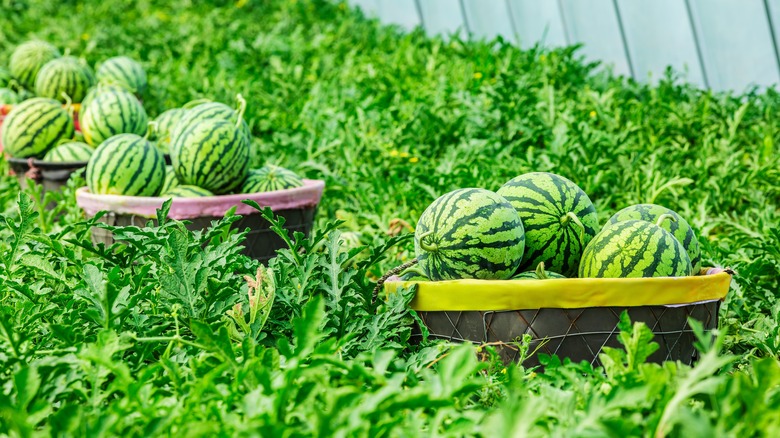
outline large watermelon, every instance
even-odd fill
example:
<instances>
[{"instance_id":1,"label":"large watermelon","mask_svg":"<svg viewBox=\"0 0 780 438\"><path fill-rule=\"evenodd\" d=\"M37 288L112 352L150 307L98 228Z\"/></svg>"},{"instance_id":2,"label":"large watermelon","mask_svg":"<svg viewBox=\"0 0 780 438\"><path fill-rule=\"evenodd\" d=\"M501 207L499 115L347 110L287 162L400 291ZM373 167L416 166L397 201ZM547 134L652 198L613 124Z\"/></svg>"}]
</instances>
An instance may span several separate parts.
<instances>
[{"instance_id":1,"label":"large watermelon","mask_svg":"<svg viewBox=\"0 0 780 438\"><path fill-rule=\"evenodd\" d=\"M43 161L50 162L64 163L81 162L88 162L95 150L85 143L74 141L70 141L56 146L52 149L44 156Z\"/></svg>"},{"instance_id":2,"label":"large watermelon","mask_svg":"<svg viewBox=\"0 0 780 438\"><path fill-rule=\"evenodd\" d=\"M67 56L52 60L43 66L38 73L35 85L35 90L38 96L51 98L64 102L81 103L89 89L94 84L94 77L89 66L73 57Z\"/></svg>"},{"instance_id":3,"label":"large watermelon","mask_svg":"<svg viewBox=\"0 0 780 438\"><path fill-rule=\"evenodd\" d=\"M187 110L182 108L174 108L165 111L157 116L155 120L156 124L155 131L152 137L156 140L156 144L159 149L165 153L168 153L170 149L171 137L171 132L175 126L181 119L186 114Z\"/></svg>"},{"instance_id":4,"label":"large watermelon","mask_svg":"<svg viewBox=\"0 0 780 438\"><path fill-rule=\"evenodd\" d=\"M655 223L674 235L686 250L690 258L694 275L698 274L701 269L701 257L699 243L692 228L687 221L674 211L665 207L653 204L638 204L624 208L618 212L609 219L608 223L612 223L621 222L627 220L643 220ZM658 222L665 214L668 219Z\"/></svg>"},{"instance_id":5,"label":"large watermelon","mask_svg":"<svg viewBox=\"0 0 780 438\"><path fill-rule=\"evenodd\" d=\"M191 108L186 110L186 112L176 124L171 131L171 145L175 142L177 137L190 127L201 121L208 120L223 120L238 123L239 118L241 118L240 125L248 143L251 143L251 134L247 124L243 119L243 107L245 103L242 99L240 102L242 106L238 111L222 103L216 102L208 102L199 104Z\"/></svg>"},{"instance_id":6,"label":"large watermelon","mask_svg":"<svg viewBox=\"0 0 780 438\"><path fill-rule=\"evenodd\" d=\"M72 118L59 102L51 99L43 98L32 98L14 106L3 122L2 137L2 142L5 152L15 158L41 157L63 139L73 138L74 127Z\"/></svg>"},{"instance_id":7,"label":"large watermelon","mask_svg":"<svg viewBox=\"0 0 780 438\"><path fill-rule=\"evenodd\" d=\"M690 259L682 244L670 233L659 226L650 222L639 220L628 220L606 225L593 239L584 250L579 270L579 277L602 278L666 277L689 276L692 271Z\"/></svg>"},{"instance_id":8,"label":"large watermelon","mask_svg":"<svg viewBox=\"0 0 780 438\"><path fill-rule=\"evenodd\" d=\"M273 165L267 165L259 169L254 169L250 171L239 192L246 194L280 190L301 187L303 186L303 180L294 172L285 168Z\"/></svg>"},{"instance_id":9,"label":"large watermelon","mask_svg":"<svg viewBox=\"0 0 780 438\"><path fill-rule=\"evenodd\" d=\"M441 280L470 278L485 279L507 279L516 271L523 256L525 240L522 221L514 208L501 195L482 189L470 188L452 191L435 200L421 215L415 231L415 252L422 272L430 279L436 281Z\"/></svg>"},{"instance_id":10,"label":"large watermelon","mask_svg":"<svg viewBox=\"0 0 780 438\"><path fill-rule=\"evenodd\" d=\"M146 73L140 63L126 56L118 56L106 60L99 65L96 74L99 83L106 84L117 85L139 96L143 93L147 85L147 78Z\"/></svg>"},{"instance_id":11,"label":"large watermelon","mask_svg":"<svg viewBox=\"0 0 780 438\"><path fill-rule=\"evenodd\" d=\"M40 69L47 63L52 60L61 56L59 50L51 44L41 41L28 41L18 46L12 54L9 63L10 72L20 85L26 88L30 89L34 88L37 75Z\"/></svg>"},{"instance_id":12,"label":"large watermelon","mask_svg":"<svg viewBox=\"0 0 780 438\"><path fill-rule=\"evenodd\" d=\"M155 196L159 194L164 182L165 174L165 163L163 154L157 148L144 138L134 134L120 134L110 138L102 143L96 150L87 164L86 181L91 193L136 196Z\"/></svg>"},{"instance_id":13,"label":"large watermelon","mask_svg":"<svg viewBox=\"0 0 780 438\"><path fill-rule=\"evenodd\" d=\"M87 143L93 146L100 144L107 139L118 134L127 133L142 135L147 131L148 119L145 111L139 100L130 92L114 88L106 88L89 97L86 106L82 105L80 116L80 126Z\"/></svg>"},{"instance_id":14,"label":"large watermelon","mask_svg":"<svg viewBox=\"0 0 780 438\"><path fill-rule=\"evenodd\" d=\"M12 105L17 103L20 101L18 95L12 90L8 88L0 88L0 105Z\"/></svg>"},{"instance_id":15,"label":"large watermelon","mask_svg":"<svg viewBox=\"0 0 780 438\"><path fill-rule=\"evenodd\" d=\"M179 185L163 193L161 196L165 197L178 198L192 198L213 196L213 193L205 189L196 186L188 185Z\"/></svg>"},{"instance_id":16,"label":"large watermelon","mask_svg":"<svg viewBox=\"0 0 780 438\"><path fill-rule=\"evenodd\" d=\"M507 199L516 209L523 222L526 238L526 248L520 270L531 270L543 262L548 270L569 277L576 275L583 250L599 229L597 213L587 194L574 183L566 178L555 174L543 172L532 172L514 178L502 186L497 193Z\"/></svg>"},{"instance_id":17,"label":"large watermelon","mask_svg":"<svg viewBox=\"0 0 780 438\"><path fill-rule=\"evenodd\" d=\"M179 181L184 185L194 185L208 190L216 194L226 194L241 186L248 174L249 158L249 142L240 129L236 128L236 122L217 119L210 119L193 123L184 131L175 137L171 145L171 161Z\"/></svg>"}]
</instances>

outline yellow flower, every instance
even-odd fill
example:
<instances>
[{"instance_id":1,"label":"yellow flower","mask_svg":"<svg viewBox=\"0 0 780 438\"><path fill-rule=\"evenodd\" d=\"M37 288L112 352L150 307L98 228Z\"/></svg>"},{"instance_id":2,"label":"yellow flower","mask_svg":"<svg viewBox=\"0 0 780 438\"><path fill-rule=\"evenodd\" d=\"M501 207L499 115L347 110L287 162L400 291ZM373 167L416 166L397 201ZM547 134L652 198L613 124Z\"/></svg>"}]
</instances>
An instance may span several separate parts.
<instances>
[{"instance_id":1,"label":"yellow flower","mask_svg":"<svg viewBox=\"0 0 780 438\"><path fill-rule=\"evenodd\" d=\"M590 117L592 118L596 117L597 113L595 111L591 111L589 114Z\"/></svg>"},{"instance_id":2,"label":"yellow flower","mask_svg":"<svg viewBox=\"0 0 780 438\"><path fill-rule=\"evenodd\" d=\"M85 41L89 40L90 36L88 33L84 33L82 34L81 35L81 39Z\"/></svg>"},{"instance_id":3,"label":"yellow flower","mask_svg":"<svg viewBox=\"0 0 780 438\"><path fill-rule=\"evenodd\" d=\"M417 157L412 157L408 159L410 163L415 163L419 162L419 158Z\"/></svg>"},{"instance_id":4,"label":"yellow flower","mask_svg":"<svg viewBox=\"0 0 780 438\"><path fill-rule=\"evenodd\" d=\"M473 74L473 78L477 80L481 79L483 76L484 75L480 72L476 72Z\"/></svg>"},{"instance_id":5,"label":"yellow flower","mask_svg":"<svg viewBox=\"0 0 780 438\"><path fill-rule=\"evenodd\" d=\"M390 155L394 157L397 157L399 155L399 151L395 149L394 149L390 151Z\"/></svg>"},{"instance_id":6,"label":"yellow flower","mask_svg":"<svg viewBox=\"0 0 780 438\"><path fill-rule=\"evenodd\" d=\"M400 157L405 158L409 157L411 155L407 152L401 152L400 155Z\"/></svg>"}]
</instances>

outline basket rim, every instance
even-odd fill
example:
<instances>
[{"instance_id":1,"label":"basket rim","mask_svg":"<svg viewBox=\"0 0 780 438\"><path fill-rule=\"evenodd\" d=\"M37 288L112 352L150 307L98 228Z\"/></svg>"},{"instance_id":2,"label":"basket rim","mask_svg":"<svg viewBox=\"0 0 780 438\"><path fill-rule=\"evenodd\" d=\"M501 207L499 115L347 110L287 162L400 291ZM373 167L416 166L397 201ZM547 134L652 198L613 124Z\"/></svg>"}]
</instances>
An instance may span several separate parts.
<instances>
[{"instance_id":1,"label":"basket rim","mask_svg":"<svg viewBox=\"0 0 780 438\"><path fill-rule=\"evenodd\" d=\"M235 213L241 215L256 214L257 210L241 201L248 200L256 201L261 207L269 207L274 211L313 207L319 205L325 186L324 180L314 180L304 179L304 186L297 188L249 194L242 194L220 195L198 198L173 198L168 217L177 220L198 218L206 216L223 217L231 208L236 207ZM76 203L91 217L102 211L108 211L118 214L126 214L150 218L155 218L158 210L168 198L160 196L150 197L92 194L87 187L82 187L76 190Z\"/></svg>"},{"instance_id":2,"label":"basket rim","mask_svg":"<svg viewBox=\"0 0 780 438\"><path fill-rule=\"evenodd\" d=\"M384 285L385 294L395 293L400 287L418 287L411 303L412 309L419 311L498 311L549 308L561 308L568 309L596 307L674 306L725 299L731 284L731 272L720 268L705 268L702 275L682 277L626 278L591 278L488 280L471 279L423 282L411 281L387 281Z\"/></svg>"}]
</instances>

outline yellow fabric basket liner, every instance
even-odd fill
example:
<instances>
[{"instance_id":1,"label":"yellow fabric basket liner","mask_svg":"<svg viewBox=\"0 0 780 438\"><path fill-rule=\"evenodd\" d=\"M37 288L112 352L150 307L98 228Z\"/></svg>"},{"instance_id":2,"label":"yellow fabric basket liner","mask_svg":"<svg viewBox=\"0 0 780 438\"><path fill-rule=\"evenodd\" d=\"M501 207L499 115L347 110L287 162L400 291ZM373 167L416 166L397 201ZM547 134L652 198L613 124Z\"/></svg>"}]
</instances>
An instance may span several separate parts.
<instances>
[{"instance_id":1,"label":"yellow fabric basket liner","mask_svg":"<svg viewBox=\"0 0 780 438\"><path fill-rule=\"evenodd\" d=\"M550 308L624 307L670 305L679 305L724 299L729 291L731 276L728 272L718 269L703 269L702 273L709 271L720 271L712 274L683 277L629 278L608 278L598 279L590 278L499 280L479 280L473 279L430 282L402 281L387 281L384 285L384 293L393 293L400 287L410 287L417 284L416 295L411 304L412 309L419 311L497 311Z\"/></svg>"}]
</instances>

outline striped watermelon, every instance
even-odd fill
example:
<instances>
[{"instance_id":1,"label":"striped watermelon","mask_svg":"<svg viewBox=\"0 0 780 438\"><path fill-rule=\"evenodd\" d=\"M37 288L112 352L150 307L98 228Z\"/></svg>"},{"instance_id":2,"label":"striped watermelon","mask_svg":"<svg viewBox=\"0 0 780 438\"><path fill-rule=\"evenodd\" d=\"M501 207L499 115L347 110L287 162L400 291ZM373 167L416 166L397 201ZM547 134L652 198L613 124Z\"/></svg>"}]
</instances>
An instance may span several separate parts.
<instances>
[{"instance_id":1,"label":"striped watermelon","mask_svg":"<svg viewBox=\"0 0 780 438\"><path fill-rule=\"evenodd\" d=\"M653 204L638 204L624 208L611 217L608 222L609 224L629 220L643 220L657 224L674 235L677 240L681 243L686 250L690 258L694 275L698 274L701 269L701 256L699 243L692 229L687 221L674 211L665 207ZM668 219L658 222L665 214Z\"/></svg>"},{"instance_id":2,"label":"striped watermelon","mask_svg":"<svg viewBox=\"0 0 780 438\"><path fill-rule=\"evenodd\" d=\"M543 280L547 279L566 278L566 277L560 274L554 272L550 272L546 271L544 266L544 262L540 262L535 270L531 271L526 271L516 275L511 279L536 279Z\"/></svg>"},{"instance_id":3,"label":"striped watermelon","mask_svg":"<svg viewBox=\"0 0 780 438\"><path fill-rule=\"evenodd\" d=\"M517 210L523 222L526 235L526 249L520 269L525 270L533 269L543 262L549 271L571 277L576 275L583 249L596 234L599 228L597 213L588 195L574 183L566 178L555 174L543 172L532 172L514 178L502 186L497 193L507 199Z\"/></svg>"},{"instance_id":4,"label":"striped watermelon","mask_svg":"<svg viewBox=\"0 0 780 438\"><path fill-rule=\"evenodd\" d=\"M54 59L43 66L38 73L35 85L35 90L38 96L56 99L64 103L69 101L73 103L80 103L86 95L88 90L94 83L94 77L89 66L74 57L67 56L60 58Z\"/></svg>"},{"instance_id":5,"label":"striped watermelon","mask_svg":"<svg viewBox=\"0 0 780 438\"><path fill-rule=\"evenodd\" d=\"M196 186L188 185L180 185L169 190L162 195L163 197L182 198L189 198L204 197L213 196L213 193L205 189Z\"/></svg>"},{"instance_id":6,"label":"striped watermelon","mask_svg":"<svg viewBox=\"0 0 780 438\"><path fill-rule=\"evenodd\" d=\"M136 196L155 196L159 194L164 182L165 174L165 164L163 154L146 139L134 134L119 134L108 139L97 148L87 164L86 181L91 193Z\"/></svg>"},{"instance_id":7,"label":"striped watermelon","mask_svg":"<svg viewBox=\"0 0 780 438\"><path fill-rule=\"evenodd\" d=\"M174 108L165 111L157 116L155 120L156 124L156 128L154 134L154 138L159 149L165 153L169 152L171 140L171 132L175 126L182 118L186 114L187 110L180 108Z\"/></svg>"},{"instance_id":8,"label":"striped watermelon","mask_svg":"<svg viewBox=\"0 0 780 438\"><path fill-rule=\"evenodd\" d=\"M75 141L70 141L65 143L60 144L52 149L44 156L43 161L50 162L64 163L79 162L88 162L94 151L90 146L84 143Z\"/></svg>"},{"instance_id":9,"label":"striped watermelon","mask_svg":"<svg viewBox=\"0 0 780 438\"><path fill-rule=\"evenodd\" d=\"M422 272L430 279L435 281L453 279L473 278L484 279L507 279L515 273L523 257L525 239L522 222L516 210L500 195L483 189L469 188L452 191L435 200L421 215L415 231L415 252Z\"/></svg>"},{"instance_id":10,"label":"striped watermelon","mask_svg":"<svg viewBox=\"0 0 780 438\"><path fill-rule=\"evenodd\" d=\"M18 82L22 86L29 89L34 89L36 78L39 71L45 64L52 60L61 56L59 50L51 44L41 41L28 41L18 46L14 51L11 56L9 64L10 73Z\"/></svg>"},{"instance_id":11,"label":"striped watermelon","mask_svg":"<svg viewBox=\"0 0 780 438\"><path fill-rule=\"evenodd\" d=\"M87 143L93 146L97 145L109 138L118 134L127 133L142 135L147 131L148 119L146 113L141 103L132 93L114 88L108 88L100 91L89 97L86 106L82 105L80 116L80 124L81 130Z\"/></svg>"},{"instance_id":12,"label":"striped watermelon","mask_svg":"<svg viewBox=\"0 0 780 438\"><path fill-rule=\"evenodd\" d=\"M606 225L590 242L583 253L579 271L579 277L598 278L668 277L686 276L691 275L692 268L689 256L680 242L670 233L659 226L650 222L639 220L628 220Z\"/></svg>"},{"instance_id":13,"label":"striped watermelon","mask_svg":"<svg viewBox=\"0 0 780 438\"><path fill-rule=\"evenodd\" d=\"M285 168L273 165L267 165L259 169L255 169L250 171L239 192L246 194L273 191L301 187L303 186L303 180L294 172Z\"/></svg>"},{"instance_id":14,"label":"striped watermelon","mask_svg":"<svg viewBox=\"0 0 780 438\"><path fill-rule=\"evenodd\" d=\"M248 143L251 141L251 134L247 124L243 119L243 115L245 103L241 98L239 112L222 103L216 102L208 102L199 104L187 110L171 131L171 145L175 142L176 138L193 125L201 121L218 119L237 123L240 113L241 119L240 125Z\"/></svg>"},{"instance_id":15,"label":"striped watermelon","mask_svg":"<svg viewBox=\"0 0 780 438\"><path fill-rule=\"evenodd\" d=\"M248 141L239 128L236 127L236 122L217 119L211 119L193 123L184 131L175 137L171 145L171 160L178 179L183 185L193 185L204 188L216 194L227 194L241 186L248 173L250 149Z\"/></svg>"},{"instance_id":16,"label":"striped watermelon","mask_svg":"<svg viewBox=\"0 0 780 438\"><path fill-rule=\"evenodd\" d=\"M143 93L147 85L147 78L146 73L140 63L126 56L118 56L106 60L99 65L96 75L99 83L106 84L117 85L139 96Z\"/></svg>"},{"instance_id":17,"label":"striped watermelon","mask_svg":"<svg viewBox=\"0 0 780 438\"><path fill-rule=\"evenodd\" d=\"M20 102L19 97L13 90L8 88L0 88L0 105L12 105Z\"/></svg>"},{"instance_id":18,"label":"striped watermelon","mask_svg":"<svg viewBox=\"0 0 780 438\"><path fill-rule=\"evenodd\" d=\"M60 103L54 100L45 98L33 98L14 106L3 122L2 137L2 142L5 152L11 156L17 158L40 157L64 139L72 138L74 133L73 119Z\"/></svg>"},{"instance_id":19,"label":"striped watermelon","mask_svg":"<svg viewBox=\"0 0 780 438\"><path fill-rule=\"evenodd\" d=\"M179 182L174 171L173 166L166 166L164 183L160 193L166 194L172 189L179 186Z\"/></svg>"}]
</instances>

